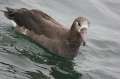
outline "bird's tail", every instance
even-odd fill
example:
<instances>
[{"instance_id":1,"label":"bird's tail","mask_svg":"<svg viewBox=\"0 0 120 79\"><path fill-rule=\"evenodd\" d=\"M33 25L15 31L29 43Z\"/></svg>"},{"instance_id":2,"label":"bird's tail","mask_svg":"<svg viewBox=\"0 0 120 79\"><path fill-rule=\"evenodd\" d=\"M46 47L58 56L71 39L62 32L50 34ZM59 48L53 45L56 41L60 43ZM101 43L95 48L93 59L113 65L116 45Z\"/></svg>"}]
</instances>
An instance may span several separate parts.
<instances>
[{"instance_id":1,"label":"bird's tail","mask_svg":"<svg viewBox=\"0 0 120 79\"><path fill-rule=\"evenodd\" d=\"M14 17L15 11L17 10L7 7L6 6L6 10L0 10L2 12L3 12L8 19L13 19Z\"/></svg>"}]
</instances>

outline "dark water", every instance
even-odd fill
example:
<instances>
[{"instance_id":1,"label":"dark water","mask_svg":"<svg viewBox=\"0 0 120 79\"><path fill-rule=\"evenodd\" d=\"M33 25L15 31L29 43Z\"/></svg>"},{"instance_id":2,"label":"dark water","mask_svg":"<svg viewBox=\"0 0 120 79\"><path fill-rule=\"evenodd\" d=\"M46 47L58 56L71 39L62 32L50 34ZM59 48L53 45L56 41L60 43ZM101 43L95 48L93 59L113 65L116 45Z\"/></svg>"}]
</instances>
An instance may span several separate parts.
<instances>
[{"instance_id":1,"label":"dark water","mask_svg":"<svg viewBox=\"0 0 120 79\"><path fill-rule=\"evenodd\" d=\"M0 0L0 9L5 9L3 8L7 6L15 8L20 8L24 7L29 8L34 8L42 10L47 13L53 17L58 21L64 24L69 27L72 23L73 19L78 16L87 16L89 19L91 23L90 29L89 30L87 46L85 47L81 47L80 52L81 50L81 54L77 54L79 55L73 59L75 60L67 60L56 56L51 54L46 50L32 42L27 38L24 36L15 33L13 26L9 20L5 18L3 14L0 11L0 79L120 79L120 0Z\"/></svg>"}]
</instances>

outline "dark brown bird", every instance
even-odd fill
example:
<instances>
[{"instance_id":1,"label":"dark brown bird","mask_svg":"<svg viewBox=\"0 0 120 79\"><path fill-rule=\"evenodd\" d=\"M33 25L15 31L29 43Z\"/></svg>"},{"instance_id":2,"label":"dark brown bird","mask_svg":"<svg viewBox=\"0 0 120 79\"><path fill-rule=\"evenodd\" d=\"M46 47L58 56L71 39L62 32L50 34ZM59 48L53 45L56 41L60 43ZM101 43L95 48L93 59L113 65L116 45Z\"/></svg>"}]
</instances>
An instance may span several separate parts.
<instances>
[{"instance_id":1,"label":"dark brown bird","mask_svg":"<svg viewBox=\"0 0 120 79\"><path fill-rule=\"evenodd\" d=\"M49 50L50 51L60 56L67 58L73 58L77 55L80 45L85 45L86 41L86 36L89 25L89 22L87 18L85 17L80 17L76 18L71 26L71 28L69 29L64 28L64 26L45 13L39 10L34 10L36 9L29 10L25 8L18 9L14 9L10 8L7 7L6 9L8 10L4 11L3 11L5 15L8 19L12 20L17 24L16 28L16 32L17 31L27 36L37 43L43 46Z\"/></svg>"}]
</instances>

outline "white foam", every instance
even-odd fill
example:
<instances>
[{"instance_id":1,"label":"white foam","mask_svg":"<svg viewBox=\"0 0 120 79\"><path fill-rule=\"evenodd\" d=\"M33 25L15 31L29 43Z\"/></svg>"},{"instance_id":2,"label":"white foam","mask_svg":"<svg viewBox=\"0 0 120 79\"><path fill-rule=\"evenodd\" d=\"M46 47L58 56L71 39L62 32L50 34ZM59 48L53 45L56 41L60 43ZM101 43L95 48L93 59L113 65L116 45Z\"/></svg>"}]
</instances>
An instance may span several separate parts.
<instances>
[{"instance_id":1,"label":"white foam","mask_svg":"<svg viewBox=\"0 0 120 79\"><path fill-rule=\"evenodd\" d=\"M27 29L24 29L24 31L22 32L25 36L27 33Z\"/></svg>"},{"instance_id":2,"label":"white foam","mask_svg":"<svg viewBox=\"0 0 120 79\"><path fill-rule=\"evenodd\" d=\"M10 20L14 28L15 27L18 25L12 20Z\"/></svg>"}]
</instances>

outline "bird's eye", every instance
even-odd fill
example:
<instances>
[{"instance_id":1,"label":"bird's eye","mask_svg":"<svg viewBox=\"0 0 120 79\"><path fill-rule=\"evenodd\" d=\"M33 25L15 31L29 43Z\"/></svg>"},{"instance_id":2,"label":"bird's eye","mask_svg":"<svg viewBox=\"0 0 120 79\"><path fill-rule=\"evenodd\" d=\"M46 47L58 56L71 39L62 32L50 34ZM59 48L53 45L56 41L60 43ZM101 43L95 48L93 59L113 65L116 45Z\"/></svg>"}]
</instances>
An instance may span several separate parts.
<instances>
[{"instance_id":1,"label":"bird's eye","mask_svg":"<svg viewBox=\"0 0 120 79\"><path fill-rule=\"evenodd\" d=\"M78 22L76 22L76 25L80 26L82 25Z\"/></svg>"}]
</instances>

